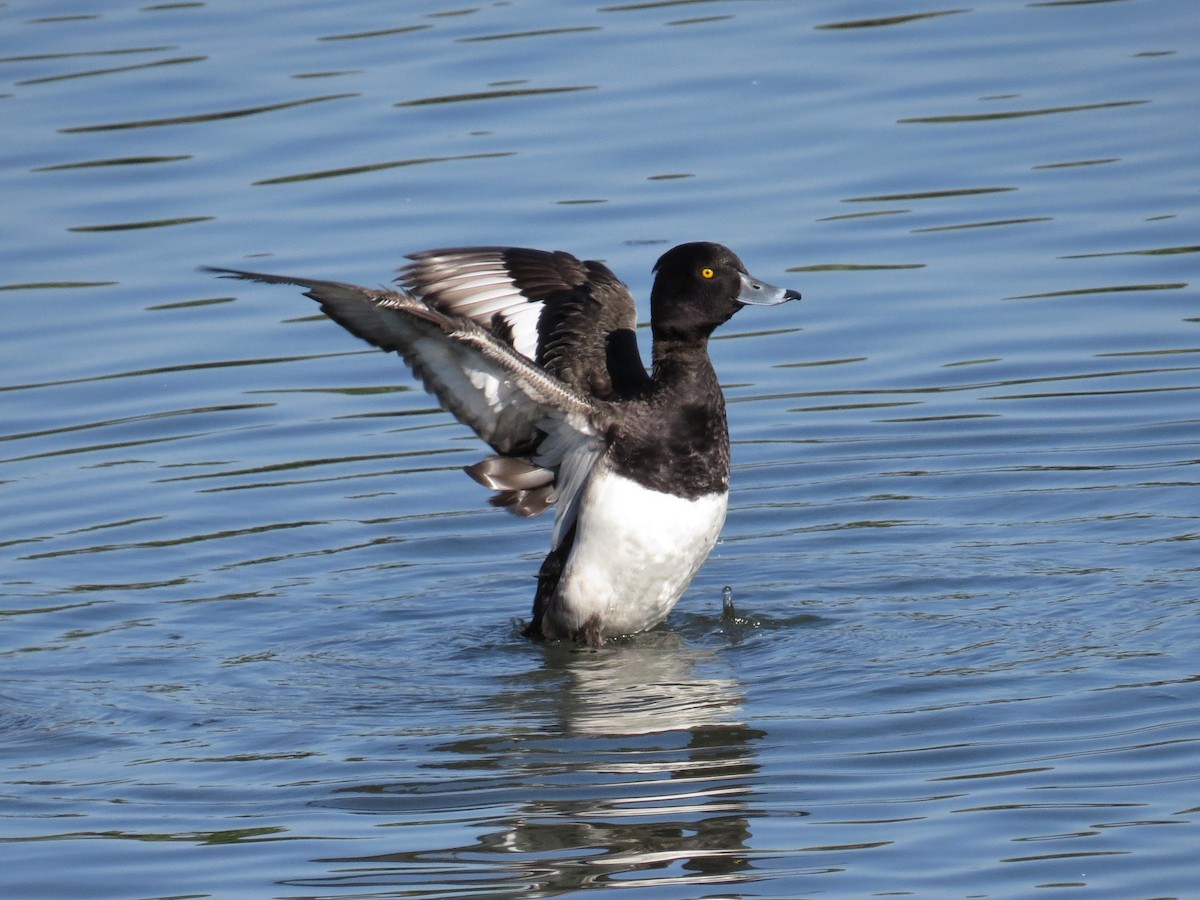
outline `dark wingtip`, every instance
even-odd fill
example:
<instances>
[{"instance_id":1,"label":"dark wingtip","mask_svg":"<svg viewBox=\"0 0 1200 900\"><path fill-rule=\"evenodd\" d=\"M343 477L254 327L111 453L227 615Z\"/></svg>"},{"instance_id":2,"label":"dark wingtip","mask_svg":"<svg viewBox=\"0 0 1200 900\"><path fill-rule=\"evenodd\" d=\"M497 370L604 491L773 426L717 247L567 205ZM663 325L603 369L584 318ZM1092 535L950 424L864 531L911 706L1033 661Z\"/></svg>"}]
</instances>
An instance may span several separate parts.
<instances>
[{"instance_id":1,"label":"dark wingtip","mask_svg":"<svg viewBox=\"0 0 1200 900\"><path fill-rule=\"evenodd\" d=\"M205 265L198 266L198 271L206 272L215 274L219 277L229 279L252 280L268 282L266 280L276 277L259 273L235 269Z\"/></svg>"},{"instance_id":2,"label":"dark wingtip","mask_svg":"<svg viewBox=\"0 0 1200 900\"><path fill-rule=\"evenodd\" d=\"M222 278L252 281L267 284L285 284L312 289L319 284L337 284L333 282L320 282L308 279L291 276L278 275L254 271L203 265L198 270L213 273Z\"/></svg>"}]
</instances>

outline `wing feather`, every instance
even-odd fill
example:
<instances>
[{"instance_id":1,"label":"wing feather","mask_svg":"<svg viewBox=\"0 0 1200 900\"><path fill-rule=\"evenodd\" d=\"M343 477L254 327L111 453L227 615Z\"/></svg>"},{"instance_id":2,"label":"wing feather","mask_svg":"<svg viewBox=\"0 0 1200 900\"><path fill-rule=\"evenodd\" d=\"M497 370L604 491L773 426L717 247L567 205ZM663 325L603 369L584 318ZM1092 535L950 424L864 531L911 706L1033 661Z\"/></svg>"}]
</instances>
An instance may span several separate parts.
<instances>
[{"instance_id":1,"label":"wing feather","mask_svg":"<svg viewBox=\"0 0 1200 900\"><path fill-rule=\"evenodd\" d=\"M636 349L636 306L626 286L599 262L578 260L572 254L511 247L460 247L414 253L398 279L406 290L437 310L470 318L581 393L606 400L626 398L645 388L649 380Z\"/></svg>"},{"instance_id":2,"label":"wing feather","mask_svg":"<svg viewBox=\"0 0 1200 900\"><path fill-rule=\"evenodd\" d=\"M460 421L469 426L502 457L524 457L530 461L525 469L494 466L489 470L507 504L517 515L535 515L558 503L553 542L556 547L573 525L585 478L606 447L605 434L611 422L611 409L605 401L596 401L538 365L476 319L435 307L402 291L375 290L351 284L231 269L206 267L224 277L298 286L321 305L322 310L354 335L382 349L399 353L424 385ZM527 306L517 311L517 322L533 318ZM482 483L490 483L476 473L477 465L467 470ZM508 477L513 484L501 484Z\"/></svg>"},{"instance_id":3,"label":"wing feather","mask_svg":"<svg viewBox=\"0 0 1200 900\"><path fill-rule=\"evenodd\" d=\"M295 285L306 289L305 294L320 303L323 311L357 337L385 350L398 352L444 406L501 454L529 454L542 439L540 424L546 419L568 421L581 435L592 436L598 407L590 400L534 364L471 319L438 311L401 292L371 289L343 283L229 269L210 268L221 275L269 283Z\"/></svg>"}]
</instances>

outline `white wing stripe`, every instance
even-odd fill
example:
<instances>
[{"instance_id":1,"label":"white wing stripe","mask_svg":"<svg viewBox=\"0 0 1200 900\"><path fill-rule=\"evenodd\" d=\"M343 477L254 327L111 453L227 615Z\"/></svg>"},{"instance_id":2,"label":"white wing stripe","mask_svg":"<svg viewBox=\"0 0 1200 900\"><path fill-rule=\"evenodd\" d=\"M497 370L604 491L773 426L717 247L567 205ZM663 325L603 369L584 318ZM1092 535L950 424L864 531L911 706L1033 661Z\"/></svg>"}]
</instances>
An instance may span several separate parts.
<instances>
[{"instance_id":1,"label":"white wing stripe","mask_svg":"<svg viewBox=\"0 0 1200 900\"><path fill-rule=\"evenodd\" d=\"M460 301L452 299L445 303L445 307L456 313L474 318L480 315L490 314L510 306L517 307L532 305L525 297L512 289L498 290L472 294Z\"/></svg>"},{"instance_id":2,"label":"white wing stripe","mask_svg":"<svg viewBox=\"0 0 1200 900\"><path fill-rule=\"evenodd\" d=\"M503 285L515 291L515 287L512 279L505 271L488 270L479 272L467 273L454 273L439 278L430 284L439 289L451 288L465 290Z\"/></svg>"},{"instance_id":3,"label":"white wing stripe","mask_svg":"<svg viewBox=\"0 0 1200 900\"><path fill-rule=\"evenodd\" d=\"M504 319L512 331L514 348L520 353L531 360L536 358L538 339L538 324L542 310L543 303L527 304L521 308L506 310L503 314Z\"/></svg>"}]
</instances>

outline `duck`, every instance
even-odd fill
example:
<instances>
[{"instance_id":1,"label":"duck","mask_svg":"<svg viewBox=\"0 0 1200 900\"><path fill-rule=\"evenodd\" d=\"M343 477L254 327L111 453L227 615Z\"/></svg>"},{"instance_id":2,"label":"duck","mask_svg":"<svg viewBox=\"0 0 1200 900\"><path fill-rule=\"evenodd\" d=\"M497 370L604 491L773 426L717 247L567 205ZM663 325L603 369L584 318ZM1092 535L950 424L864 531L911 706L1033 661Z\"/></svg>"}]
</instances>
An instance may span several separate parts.
<instances>
[{"instance_id":1,"label":"duck","mask_svg":"<svg viewBox=\"0 0 1200 900\"><path fill-rule=\"evenodd\" d=\"M651 629L666 619L714 548L726 518L729 494L730 444L724 396L708 352L710 335L746 305L773 306L801 298L799 293L754 278L733 250L713 242L688 242L669 249L656 261L651 296L652 367L647 372L636 343L637 307L629 288L601 261L581 260L567 252L503 246L466 246L410 253L393 290L230 268L204 267L222 277L301 287L329 317L352 334L381 349L398 353L430 394L490 447L493 454L464 469L472 479L493 491L492 504L525 519L555 508L550 548L537 573L532 616L521 633L536 641L572 641L591 647Z\"/></svg>"}]
</instances>

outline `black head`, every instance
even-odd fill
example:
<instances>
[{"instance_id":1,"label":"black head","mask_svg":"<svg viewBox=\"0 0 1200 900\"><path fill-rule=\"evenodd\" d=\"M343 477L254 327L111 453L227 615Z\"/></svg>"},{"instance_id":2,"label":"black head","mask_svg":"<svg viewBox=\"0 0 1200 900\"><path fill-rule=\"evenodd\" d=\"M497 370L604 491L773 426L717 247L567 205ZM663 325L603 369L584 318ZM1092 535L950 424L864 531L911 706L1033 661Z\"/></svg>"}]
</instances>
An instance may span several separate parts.
<instances>
[{"instance_id":1,"label":"black head","mask_svg":"<svg viewBox=\"0 0 1200 900\"><path fill-rule=\"evenodd\" d=\"M676 246L663 255L653 268L657 274L651 294L651 317L655 336L686 340L705 339L745 304L772 305L801 297L797 292L774 287L751 277L740 259L724 245L707 242L693 242Z\"/></svg>"}]
</instances>

